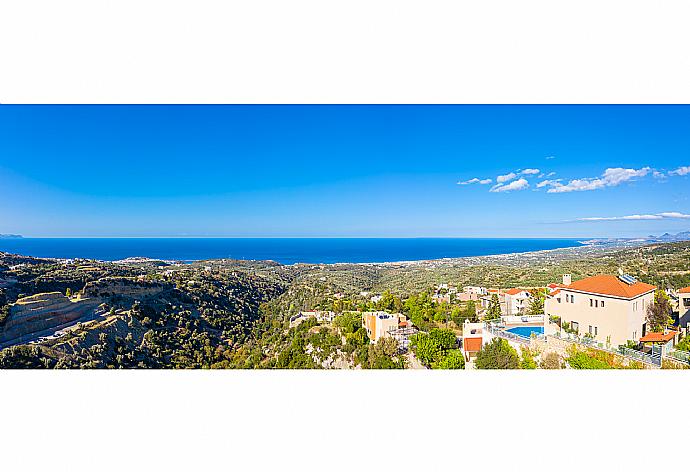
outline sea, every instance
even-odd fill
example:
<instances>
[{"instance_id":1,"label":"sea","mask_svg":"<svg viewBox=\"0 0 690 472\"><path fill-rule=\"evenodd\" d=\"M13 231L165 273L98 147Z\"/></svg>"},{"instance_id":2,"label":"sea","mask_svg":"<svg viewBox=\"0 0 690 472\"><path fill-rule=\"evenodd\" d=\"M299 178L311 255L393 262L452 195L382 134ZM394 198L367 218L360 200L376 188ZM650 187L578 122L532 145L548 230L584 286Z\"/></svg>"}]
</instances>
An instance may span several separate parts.
<instances>
[{"instance_id":1,"label":"sea","mask_svg":"<svg viewBox=\"0 0 690 472\"><path fill-rule=\"evenodd\" d=\"M40 257L67 259L79 258L112 261L134 257L191 262L191 261L212 259L271 260L284 264L305 263L371 263L427 260L515 253L583 246L580 241L572 239L444 238L19 238L15 239L0 239L0 251L9 253Z\"/></svg>"}]
</instances>

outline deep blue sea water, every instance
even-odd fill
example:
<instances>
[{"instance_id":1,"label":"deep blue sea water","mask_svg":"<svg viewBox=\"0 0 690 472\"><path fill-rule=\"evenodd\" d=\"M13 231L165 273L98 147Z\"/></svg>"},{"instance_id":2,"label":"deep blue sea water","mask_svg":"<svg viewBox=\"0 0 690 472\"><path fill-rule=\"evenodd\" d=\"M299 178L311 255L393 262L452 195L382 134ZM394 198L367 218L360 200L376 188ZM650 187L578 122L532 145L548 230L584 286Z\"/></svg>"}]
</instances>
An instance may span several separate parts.
<instances>
[{"instance_id":1,"label":"deep blue sea water","mask_svg":"<svg viewBox=\"0 0 690 472\"><path fill-rule=\"evenodd\" d=\"M109 261L133 257L146 257L158 259L186 261L225 258L252 260L272 260L285 264L300 262L311 263L346 263L410 261L501 254L581 246L577 240L567 239L490 239L456 238L288 238L68 238L24 238L20 239L0 239L0 251L38 257L71 258L83 258Z\"/></svg>"}]
</instances>

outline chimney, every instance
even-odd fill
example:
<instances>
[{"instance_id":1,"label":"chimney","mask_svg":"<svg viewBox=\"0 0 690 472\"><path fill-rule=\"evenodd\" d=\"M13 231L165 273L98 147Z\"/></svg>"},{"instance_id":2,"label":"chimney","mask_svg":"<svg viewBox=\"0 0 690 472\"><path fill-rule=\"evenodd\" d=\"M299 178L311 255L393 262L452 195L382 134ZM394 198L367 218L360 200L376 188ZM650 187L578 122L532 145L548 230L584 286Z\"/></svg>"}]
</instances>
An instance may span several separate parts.
<instances>
[{"instance_id":1,"label":"chimney","mask_svg":"<svg viewBox=\"0 0 690 472\"><path fill-rule=\"evenodd\" d=\"M566 286L571 284L571 274L564 274L562 278L562 281L563 285L567 285Z\"/></svg>"}]
</instances>

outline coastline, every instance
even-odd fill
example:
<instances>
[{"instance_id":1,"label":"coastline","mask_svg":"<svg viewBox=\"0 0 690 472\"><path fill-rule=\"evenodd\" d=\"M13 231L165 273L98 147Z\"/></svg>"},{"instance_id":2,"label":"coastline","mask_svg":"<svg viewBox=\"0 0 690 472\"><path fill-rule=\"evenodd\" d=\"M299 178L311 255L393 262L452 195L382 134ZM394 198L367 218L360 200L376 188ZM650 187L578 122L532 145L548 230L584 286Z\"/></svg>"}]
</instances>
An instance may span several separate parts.
<instances>
[{"instance_id":1,"label":"coastline","mask_svg":"<svg viewBox=\"0 0 690 472\"><path fill-rule=\"evenodd\" d=\"M591 256L601 255L623 249L662 243L636 239L638 240L617 240L602 244L600 240L576 241L582 245L568 247L472 256L449 257L429 259L371 262L301 262L283 263L270 259L238 259L228 258L170 259L134 256L113 260L88 258L40 257L0 251L0 254L6 254L11 256L53 261L64 263L74 260L92 261L97 263L128 264L136 265L141 264L161 263L171 265L184 265L224 263L231 263L276 264L287 267L304 266L322 266L343 267L350 266L391 268L396 267L404 268L415 267L467 266L493 264L497 263L511 265L529 262L537 262L545 259L560 260L573 259Z\"/></svg>"}]
</instances>

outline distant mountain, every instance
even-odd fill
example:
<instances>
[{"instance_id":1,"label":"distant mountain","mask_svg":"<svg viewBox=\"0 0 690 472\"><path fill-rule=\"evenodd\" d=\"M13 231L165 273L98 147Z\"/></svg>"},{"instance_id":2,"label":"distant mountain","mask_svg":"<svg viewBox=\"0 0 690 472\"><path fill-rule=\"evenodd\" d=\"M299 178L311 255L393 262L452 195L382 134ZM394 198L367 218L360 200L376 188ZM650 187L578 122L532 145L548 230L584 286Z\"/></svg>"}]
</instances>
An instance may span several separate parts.
<instances>
[{"instance_id":1,"label":"distant mountain","mask_svg":"<svg viewBox=\"0 0 690 472\"><path fill-rule=\"evenodd\" d=\"M673 235L667 232L657 237L658 236L651 235L646 238L651 241L661 241L666 242L681 241L685 241L690 240L690 231L684 231Z\"/></svg>"},{"instance_id":2,"label":"distant mountain","mask_svg":"<svg viewBox=\"0 0 690 472\"><path fill-rule=\"evenodd\" d=\"M0 234L0 239L19 239L23 238L23 236L15 234Z\"/></svg>"}]
</instances>

